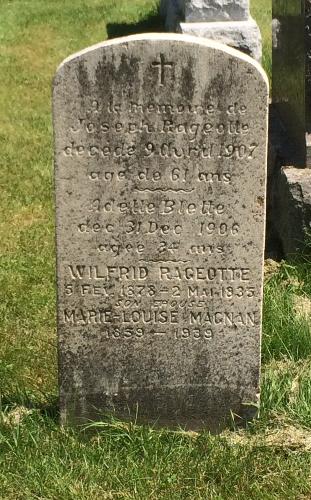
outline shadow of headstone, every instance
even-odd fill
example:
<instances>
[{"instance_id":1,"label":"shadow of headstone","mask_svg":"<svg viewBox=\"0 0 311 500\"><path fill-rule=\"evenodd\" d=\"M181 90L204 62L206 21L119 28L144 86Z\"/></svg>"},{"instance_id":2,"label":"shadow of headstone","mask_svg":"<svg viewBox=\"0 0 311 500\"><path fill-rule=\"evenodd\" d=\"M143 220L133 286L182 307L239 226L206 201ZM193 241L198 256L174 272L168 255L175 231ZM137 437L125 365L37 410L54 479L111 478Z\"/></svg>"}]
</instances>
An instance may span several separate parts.
<instances>
[{"instance_id":1,"label":"shadow of headstone","mask_svg":"<svg viewBox=\"0 0 311 500\"><path fill-rule=\"evenodd\" d=\"M114 23L107 24L107 28L108 38L110 39L125 36L150 32L165 32L164 22L163 18L159 15L152 14L142 19L142 20L137 23L122 23L118 24Z\"/></svg>"}]
</instances>

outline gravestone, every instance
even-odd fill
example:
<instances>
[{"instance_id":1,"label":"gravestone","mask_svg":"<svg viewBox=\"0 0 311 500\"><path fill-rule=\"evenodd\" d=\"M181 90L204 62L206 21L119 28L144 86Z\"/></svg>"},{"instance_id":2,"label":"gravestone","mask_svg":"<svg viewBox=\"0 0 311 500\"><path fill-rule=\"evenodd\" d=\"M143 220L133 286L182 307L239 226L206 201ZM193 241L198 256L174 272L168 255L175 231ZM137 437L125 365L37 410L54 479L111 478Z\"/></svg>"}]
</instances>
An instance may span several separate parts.
<instances>
[{"instance_id":1,"label":"gravestone","mask_svg":"<svg viewBox=\"0 0 311 500\"><path fill-rule=\"evenodd\" d=\"M96 45L66 59L58 70L54 82L53 105L54 110L57 240L58 318L61 416L63 422L84 422L107 413L123 418L171 426L181 425L191 429L220 427L233 412L245 418L255 415L259 391L260 347L264 229L268 89L266 77L258 64L246 56L225 46L183 35L156 34L130 37Z\"/></svg>"},{"instance_id":2,"label":"gravestone","mask_svg":"<svg viewBox=\"0 0 311 500\"><path fill-rule=\"evenodd\" d=\"M165 26L168 31L176 31L176 27L180 20L184 18L184 0L160 0L160 14L165 20Z\"/></svg>"},{"instance_id":3,"label":"gravestone","mask_svg":"<svg viewBox=\"0 0 311 500\"><path fill-rule=\"evenodd\" d=\"M305 168L311 166L311 0L273 0L273 72L272 95L273 103L282 121L289 138L293 146L285 154L283 163Z\"/></svg>"},{"instance_id":4,"label":"gravestone","mask_svg":"<svg viewBox=\"0 0 311 500\"><path fill-rule=\"evenodd\" d=\"M209 20L210 22L215 21L239 21L248 20L250 15L249 4L249 0L185 0L185 17L188 22L196 22Z\"/></svg>"},{"instance_id":5,"label":"gravestone","mask_svg":"<svg viewBox=\"0 0 311 500\"><path fill-rule=\"evenodd\" d=\"M262 53L261 38L258 26L250 14L249 0L162 0L160 12L165 19L165 23L167 31L175 31L190 35L202 37L217 41L238 49L260 62Z\"/></svg>"}]
</instances>

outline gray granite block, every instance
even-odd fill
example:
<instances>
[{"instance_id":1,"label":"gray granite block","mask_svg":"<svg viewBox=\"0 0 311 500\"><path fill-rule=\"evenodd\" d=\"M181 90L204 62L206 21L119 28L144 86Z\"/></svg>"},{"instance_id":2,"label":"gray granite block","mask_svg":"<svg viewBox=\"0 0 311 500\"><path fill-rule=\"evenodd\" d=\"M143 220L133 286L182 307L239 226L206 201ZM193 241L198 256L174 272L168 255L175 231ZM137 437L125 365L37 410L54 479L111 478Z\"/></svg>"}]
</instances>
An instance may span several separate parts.
<instances>
[{"instance_id":1,"label":"gray granite block","mask_svg":"<svg viewBox=\"0 0 311 500\"><path fill-rule=\"evenodd\" d=\"M185 22L191 22L236 21L248 20L250 14L249 7L249 0L184 0L185 6Z\"/></svg>"},{"instance_id":2,"label":"gray granite block","mask_svg":"<svg viewBox=\"0 0 311 500\"><path fill-rule=\"evenodd\" d=\"M260 62L262 54L261 34L257 24L252 18L246 21L224 22L214 22L180 23L177 26L177 31L186 34L205 38L220 42L237 49L249 55L259 62Z\"/></svg>"}]
</instances>

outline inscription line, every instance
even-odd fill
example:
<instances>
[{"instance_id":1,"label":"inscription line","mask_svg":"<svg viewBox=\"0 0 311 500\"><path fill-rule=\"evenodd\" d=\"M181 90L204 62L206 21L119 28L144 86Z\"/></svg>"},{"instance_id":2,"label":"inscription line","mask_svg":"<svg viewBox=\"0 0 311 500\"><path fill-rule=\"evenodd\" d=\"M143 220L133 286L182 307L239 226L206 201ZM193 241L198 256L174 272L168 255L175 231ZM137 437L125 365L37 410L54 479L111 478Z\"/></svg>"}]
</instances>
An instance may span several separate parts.
<instances>
[{"instance_id":1,"label":"inscription line","mask_svg":"<svg viewBox=\"0 0 311 500\"><path fill-rule=\"evenodd\" d=\"M179 263L188 263L191 261L189 260L161 260L143 259L139 259L140 262L144 262L149 263L147 262L162 263L174 262Z\"/></svg>"},{"instance_id":2,"label":"inscription line","mask_svg":"<svg viewBox=\"0 0 311 500\"><path fill-rule=\"evenodd\" d=\"M169 191L178 193L179 192L187 193L195 191L194 190L194 188L190 189L185 189L179 188L181 189L165 188L137 188L133 191L146 192L144 191L151 192L159 191L162 192L169 192Z\"/></svg>"}]
</instances>

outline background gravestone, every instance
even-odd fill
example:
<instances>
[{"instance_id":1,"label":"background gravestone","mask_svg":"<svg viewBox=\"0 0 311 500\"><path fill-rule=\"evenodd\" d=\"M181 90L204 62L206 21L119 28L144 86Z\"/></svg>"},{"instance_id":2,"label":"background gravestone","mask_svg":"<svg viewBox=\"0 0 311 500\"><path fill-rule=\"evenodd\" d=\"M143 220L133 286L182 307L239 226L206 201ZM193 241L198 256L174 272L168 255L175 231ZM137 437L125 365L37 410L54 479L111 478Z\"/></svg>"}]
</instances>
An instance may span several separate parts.
<instances>
[{"instance_id":1,"label":"background gravestone","mask_svg":"<svg viewBox=\"0 0 311 500\"><path fill-rule=\"evenodd\" d=\"M188 22L192 21L197 22L201 20L204 21L208 19L211 21L237 21L248 20L250 14L249 7L249 0L185 0L185 17Z\"/></svg>"},{"instance_id":2,"label":"background gravestone","mask_svg":"<svg viewBox=\"0 0 311 500\"><path fill-rule=\"evenodd\" d=\"M235 48L249 55L260 62L262 53L261 37L258 25L250 15L249 0L162 0L160 10L161 14L165 19L165 23L167 31L175 31L190 35L203 37L223 43Z\"/></svg>"},{"instance_id":3,"label":"background gravestone","mask_svg":"<svg viewBox=\"0 0 311 500\"><path fill-rule=\"evenodd\" d=\"M311 144L311 0L273 0L273 72L272 95L273 103L282 121L293 147L287 153L283 151L283 163L301 167L311 166L311 156L310 152Z\"/></svg>"},{"instance_id":4,"label":"background gravestone","mask_svg":"<svg viewBox=\"0 0 311 500\"><path fill-rule=\"evenodd\" d=\"M311 188L311 180L309 167L311 167L311 10L311 0L273 0L273 17L272 88L272 107L270 135L271 152L269 164L271 173L269 218L268 225L275 242L276 254L278 258L290 258L305 251L310 253L311 202L310 198Z\"/></svg>"},{"instance_id":5,"label":"background gravestone","mask_svg":"<svg viewBox=\"0 0 311 500\"><path fill-rule=\"evenodd\" d=\"M142 35L100 44L72 56L61 65L54 80L55 177L56 181L58 306L61 414L63 422L79 422L98 417L100 411L164 425L182 425L189 428L218 427L233 412L245 418L257 413L252 403L258 403L259 387L267 127L267 81L260 66L238 52L218 44L180 35Z\"/></svg>"}]
</instances>

